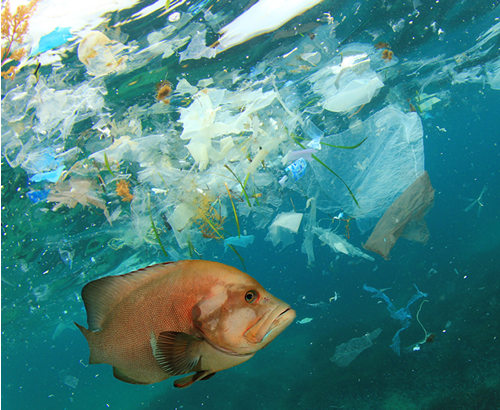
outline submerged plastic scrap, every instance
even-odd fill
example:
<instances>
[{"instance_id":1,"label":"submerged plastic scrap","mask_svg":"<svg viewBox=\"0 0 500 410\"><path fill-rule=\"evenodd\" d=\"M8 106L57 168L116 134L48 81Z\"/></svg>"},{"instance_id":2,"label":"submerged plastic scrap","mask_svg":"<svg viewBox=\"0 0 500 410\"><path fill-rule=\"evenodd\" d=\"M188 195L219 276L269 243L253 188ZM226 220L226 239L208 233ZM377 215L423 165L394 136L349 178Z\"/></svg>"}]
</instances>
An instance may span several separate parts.
<instances>
[{"instance_id":1,"label":"submerged plastic scrap","mask_svg":"<svg viewBox=\"0 0 500 410\"><path fill-rule=\"evenodd\" d=\"M434 190L432 186L427 172L424 172L419 178L415 180L387 210L375 227L367 242L362 246L366 249L370 250L379 254L386 259L390 259L389 254L390 251L400 236L404 238L424 244L428 242L429 232L424 217L432 207L434 202Z\"/></svg>"},{"instance_id":2,"label":"submerged plastic scrap","mask_svg":"<svg viewBox=\"0 0 500 410\"><path fill-rule=\"evenodd\" d=\"M424 171L423 129L421 120L417 113L405 113L391 106L383 109L355 127L336 135L322 138L323 148L315 155L340 176L351 189L359 202L358 208L343 184L327 169L316 161L310 163L315 175L316 183L309 182L308 196L313 196L319 185L326 196L322 194L318 198L318 208L326 212L335 212L340 208L347 214L356 219L356 223L361 232L370 229L402 192L412 184ZM336 146L352 146L354 142L359 142L368 137L357 149L340 149L326 146L327 143ZM323 204L330 204L329 208Z\"/></svg>"},{"instance_id":3,"label":"submerged plastic scrap","mask_svg":"<svg viewBox=\"0 0 500 410\"><path fill-rule=\"evenodd\" d=\"M353 49L345 51L354 54L344 56L338 64L338 56L332 60L333 64L322 69L310 76L309 80L313 85L313 90L317 93L323 96L322 105L326 110L334 112L343 112L348 111L361 105L369 103L378 90L384 86L384 84L377 73L370 68L370 58L367 53L362 49L367 48L360 45L360 51Z\"/></svg>"},{"instance_id":4,"label":"submerged plastic scrap","mask_svg":"<svg viewBox=\"0 0 500 410\"><path fill-rule=\"evenodd\" d=\"M61 206L66 205L71 208L74 208L79 202L83 207L91 204L103 210L108 222L112 225L110 215L106 206L106 202L97 197L97 195L94 191L92 182L88 180L71 179L70 181L64 181L57 184L51 191L48 196L47 201L58 203L51 209L54 211L58 210Z\"/></svg>"},{"instance_id":5,"label":"submerged plastic scrap","mask_svg":"<svg viewBox=\"0 0 500 410\"><path fill-rule=\"evenodd\" d=\"M108 74L115 71L119 71L124 69L127 56L119 56L126 48L123 44L112 41L105 35L98 31L92 31L85 36L78 47L78 58L86 67L89 74L93 76L100 76Z\"/></svg>"},{"instance_id":6,"label":"submerged plastic scrap","mask_svg":"<svg viewBox=\"0 0 500 410\"><path fill-rule=\"evenodd\" d=\"M58 373L62 380L64 384L73 389L77 387L79 380L79 379L73 376L69 375L67 371L66 370L62 370L58 372Z\"/></svg>"},{"instance_id":7,"label":"submerged plastic scrap","mask_svg":"<svg viewBox=\"0 0 500 410\"><path fill-rule=\"evenodd\" d=\"M387 304L387 308L392 318L397 320L401 322L402 327L397 331L392 340L391 348L393 349L396 354L400 355L400 332L406 329L410 326L412 316L409 307L417 300L422 297L427 297L427 294L420 292L416 285L414 285L417 291L412 297L404 308L397 310L389 299L382 290L378 290L365 284L363 287L367 292L376 293L371 297L376 298L380 298L384 300Z\"/></svg>"},{"instance_id":8,"label":"submerged plastic scrap","mask_svg":"<svg viewBox=\"0 0 500 410\"><path fill-rule=\"evenodd\" d=\"M237 236L224 239L224 246L226 251L229 245L233 245L242 247L246 248L248 245L253 243L255 236L253 235L248 235L246 236L242 235L239 237Z\"/></svg>"},{"instance_id":9,"label":"submerged plastic scrap","mask_svg":"<svg viewBox=\"0 0 500 410\"><path fill-rule=\"evenodd\" d=\"M260 0L249 9L219 31L222 36L215 44L215 48L218 53L245 42L253 38L277 29L293 18L302 14L309 9L320 3L323 0Z\"/></svg>"},{"instance_id":10,"label":"submerged plastic scrap","mask_svg":"<svg viewBox=\"0 0 500 410\"><path fill-rule=\"evenodd\" d=\"M42 173L33 175L30 179L33 182L47 181L52 182L57 182L61 176L66 166L62 165L55 169L57 170Z\"/></svg>"},{"instance_id":11,"label":"submerged plastic scrap","mask_svg":"<svg viewBox=\"0 0 500 410\"><path fill-rule=\"evenodd\" d=\"M428 95L424 93L420 93L422 94L418 94L418 98L417 99L418 103L418 107L421 112L424 112L432 110L433 106L434 105L441 101L435 94Z\"/></svg>"},{"instance_id":12,"label":"submerged plastic scrap","mask_svg":"<svg viewBox=\"0 0 500 410\"><path fill-rule=\"evenodd\" d=\"M500 58L497 58L496 60L488 62L485 66L487 80L493 90L500 90Z\"/></svg>"},{"instance_id":13,"label":"submerged plastic scrap","mask_svg":"<svg viewBox=\"0 0 500 410\"><path fill-rule=\"evenodd\" d=\"M73 89L69 88L56 90L48 85L43 78L40 78L36 87L36 115L38 122L32 129L47 138L55 136L65 139L70 134L75 123L100 113L104 107L105 103L103 96L107 94L107 90L102 80L96 79L89 81L82 82L79 86Z\"/></svg>"},{"instance_id":14,"label":"submerged plastic scrap","mask_svg":"<svg viewBox=\"0 0 500 410\"><path fill-rule=\"evenodd\" d=\"M345 367L349 365L358 355L368 348L372 346L372 341L377 338L380 334L382 330L379 328L372 332L368 333L363 336L359 338L354 338L347 342L337 346L335 352L334 356L329 359L340 367Z\"/></svg>"},{"instance_id":15,"label":"submerged plastic scrap","mask_svg":"<svg viewBox=\"0 0 500 410\"><path fill-rule=\"evenodd\" d=\"M304 231L304 240L302 244L301 249L302 253L306 253L308 258L308 265L312 265L314 263L315 259L313 241L314 235L313 228L316 224L316 198L314 197L309 199L307 203L306 208L310 206L311 208Z\"/></svg>"},{"instance_id":16,"label":"submerged plastic scrap","mask_svg":"<svg viewBox=\"0 0 500 410\"><path fill-rule=\"evenodd\" d=\"M31 53L32 56L55 48L60 46L68 41L72 36L70 31L71 27L57 27L51 32L41 37L37 45L35 45Z\"/></svg>"},{"instance_id":17,"label":"submerged plastic scrap","mask_svg":"<svg viewBox=\"0 0 500 410\"><path fill-rule=\"evenodd\" d=\"M302 213L289 212L285 212L278 215L274 220L270 226L269 231L265 239L273 242L273 246L276 246L279 242L283 242L283 248L294 242L294 236L298 231L303 215Z\"/></svg>"},{"instance_id":18,"label":"submerged plastic scrap","mask_svg":"<svg viewBox=\"0 0 500 410\"><path fill-rule=\"evenodd\" d=\"M374 258L368 255L363 252L358 248L351 244L345 239L329 230L317 227L313 227L312 232L318 235L319 238L323 243L327 245L337 253L342 253L353 257L357 256L374 262Z\"/></svg>"}]
</instances>

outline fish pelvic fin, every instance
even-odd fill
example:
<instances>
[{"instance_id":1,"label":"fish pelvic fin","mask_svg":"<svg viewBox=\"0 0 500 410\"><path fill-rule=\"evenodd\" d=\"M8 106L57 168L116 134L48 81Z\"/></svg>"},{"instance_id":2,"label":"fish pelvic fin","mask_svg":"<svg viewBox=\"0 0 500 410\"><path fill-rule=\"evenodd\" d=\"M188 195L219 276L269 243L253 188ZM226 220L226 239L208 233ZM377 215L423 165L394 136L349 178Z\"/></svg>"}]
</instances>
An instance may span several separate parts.
<instances>
[{"instance_id":1,"label":"fish pelvic fin","mask_svg":"<svg viewBox=\"0 0 500 410\"><path fill-rule=\"evenodd\" d=\"M217 372L205 371L200 371L190 375L182 378L175 381L173 386L180 389L188 387L198 380L207 380L214 376Z\"/></svg>"},{"instance_id":2,"label":"fish pelvic fin","mask_svg":"<svg viewBox=\"0 0 500 410\"><path fill-rule=\"evenodd\" d=\"M154 351L154 355L161 369L170 376L180 375L188 373L197 365L200 358L200 347L203 342L203 340L182 332L164 331L159 336Z\"/></svg>"}]
</instances>

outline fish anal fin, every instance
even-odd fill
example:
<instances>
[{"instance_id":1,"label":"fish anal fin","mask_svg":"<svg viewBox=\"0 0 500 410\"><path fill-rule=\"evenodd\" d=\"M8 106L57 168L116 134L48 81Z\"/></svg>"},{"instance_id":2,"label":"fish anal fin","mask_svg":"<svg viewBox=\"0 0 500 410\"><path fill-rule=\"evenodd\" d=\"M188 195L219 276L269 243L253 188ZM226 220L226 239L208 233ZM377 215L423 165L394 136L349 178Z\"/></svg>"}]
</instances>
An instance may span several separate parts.
<instances>
[{"instance_id":1,"label":"fish anal fin","mask_svg":"<svg viewBox=\"0 0 500 410\"><path fill-rule=\"evenodd\" d=\"M128 376L116 367L113 367L113 374L115 378L124 382L132 384L138 384L145 385L149 383L141 382L140 382Z\"/></svg>"},{"instance_id":2,"label":"fish anal fin","mask_svg":"<svg viewBox=\"0 0 500 410\"><path fill-rule=\"evenodd\" d=\"M197 365L200 357L200 346L203 340L182 332L177 332L165 331L160 334L156 343L156 347L154 350L154 355L162 370L170 376L180 375L188 373Z\"/></svg>"},{"instance_id":3,"label":"fish anal fin","mask_svg":"<svg viewBox=\"0 0 500 410\"><path fill-rule=\"evenodd\" d=\"M214 376L216 374L215 372L207 371L200 371L195 373L177 380L174 383L174 387L181 389L184 388L191 386L193 383L199 380L207 380Z\"/></svg>"}]
</instances>

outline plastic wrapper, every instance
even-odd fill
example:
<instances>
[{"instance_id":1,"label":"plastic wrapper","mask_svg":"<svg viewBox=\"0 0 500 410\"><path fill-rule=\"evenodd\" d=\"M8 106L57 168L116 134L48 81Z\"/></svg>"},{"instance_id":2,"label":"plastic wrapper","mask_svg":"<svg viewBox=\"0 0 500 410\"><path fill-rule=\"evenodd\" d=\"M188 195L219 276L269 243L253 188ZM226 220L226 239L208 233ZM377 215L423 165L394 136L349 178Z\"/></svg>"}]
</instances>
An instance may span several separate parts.
<instances>
[{"instance_id":1,"label":"plastic wrapper","mask_svg":"<svg viewBox=\"0 0 500 410\"><path fill-rule=\"evenodd\" d=\"M379 328L372 332L368 333L361 337L351 339L350 341L337 346L335 350L335 354L329 359L340 367L346 367L355 359L365 350L373 345L373 340L377 338L380 334L382 330Z\"/></svg>"},{"instance_id":2,"label":"plastic wrapper","mask_svg":"<svg viewBox=\"0 0 500 410\"><path fill-rule=\"evenodd\" d=\"M215 45L217 52L221 52L262 34L270 32L280 27L288 21L304 12L322 1L323 0L259 0L256 4L220 30L221 37Z\"/></svg>"},{"instance_id":3,"label":"plastic wrapper","mask_svg":"<svg viewBox=\"0 0 500 410\"><path fill-rule=\"evenodd\" d=\"M283 248L289 245L294 242L294 236L298 231L303 215L302 213L286 212L287 213L282 213L277 216L269 227L269 231L265 239L272 242L274 247L275 246L282 241Z\"/></svg>"},{"instance_id":4,"label":"plastic wrapper","mask_svg":"<svg viewBox=\"0 0 500 410\"><path fill-rule=\"evenodd\" d=\"M432 208L434 201L434 190L432 186L427 172L424 172L420 177L415 180L387 210L375 227L372 233L363 247L379 254L386 259L390 259L389 254L399 237L401 237L424 244L428 242L429 234L424 218L427 212Z\"/></svg>"},{"instance_id":5,"label":"plastic wrapper","mask_svg":"<svg viewBox=\"0 0 500 410\"><path fill-rule=\"evenodd\" d=\"M368 137L357 149L341 149L325 146L315 155L338 174L354 193L360 206L357 206L341 181L327 169L316 161L311 161L315 179L328 199L318 198L318 208L328 212L333 212L339 208L352 217L356 218L357 227L363 232L371 228L401 193L413 183L424 171L424 154L422 122L416 113L404 113L393 107L386 107L360 124L338 135L323 137L322 142L333 145L348 146L361 142L364 138ZM311 183L306 179L305 184ZM338 207L332 206L336 203Z\"/></svg>"},{"instance_id":6,"label":"plastic wrapper","mask_svg":"<svg viewBox=\"0 0 500 410\"><path fill-rule=\"evenodd\" d=\"M358 248L349 243L347 240L331 231L317 227L313 227L312 232L316 234L323 243L327 245L333 250L337 253L342 253L349 256L354 257L360 257L374 262L374 258L368 255L363 252Z\"/></svg>"},{"instance_id":7,"label":"plastic wrapper","mask_svg":"<svg viewBox=\"0 0 500 410\"><path fill-rule=\"evenodd\" d=\"M400 355L400 333L410 326L412 317L409 308L415 301L423 297L427 297L427 295L419 290L416 285L414 285L417 291L408 302L406 306L398 310L395 307L389 298L385 295L384 291L365 285L362 287L369 292L374 293L373 298L382 298L387 304L387 308L392 318L400 322L402 327L397 331L392 340L391 347L397 355Z\"/></svg>"},{"instance_id":8,"label":"plastic wrapper","mask_svg":"<svg viewBox=\"0 0 500 410\"><path fill-rule=\"evenodd\" d=\"M359 106L370 102L373 97L376 93L384 84L377 73L370 68L370 56L362 49L365 47L360 47L360 51L351 47L342 53L349 53L339 61L338 57L334 58L329 65L310 76L309 80L313 85L312 89L317 93L323 96L321 104L327 111L340 112L348 111Z\"/></svg>"},{"instance_id":9,"label":"plastic wrapper","mask_svg":"<svg viewBox=\"0 0 500 410\"><path fill-rule=\"evenodd\" d=\"M315 261L313 241L314 235L313 229L316 225L316 201L315 197L308 199L306 208L310 206L309 216L308 216L306 226L304 230L304 240L301 249L302 252L307 254L308 260L308 265L312 265Z\"/></svg>"},{"instance_id":10,"label":"plastic wrapper","mask_svg":"<svg viewBox=\"0 0 500 410\"><path fill-rule=\"evenodd\" d=\"M224 239L224 246L226 251L228 247L230 245L232 245L237 246L245 248L250 244L254 242L255 235L242 235L240 236L231 237Z\"/></svg>"},{"instance_id":11,"label":"plastic wrapper","mask_svg":"<svg viewBox=\"0 0 500 410\"><path fill-rule=\"evenodd\" d=\"M38 122L32 129L47 138L58 137L64 140L71 132L75 123L100 113L103 109L105 105L103 95L107 95L107 90L99 80L95 80L83 83L74 89L63 89L57 90L48 86L44 81L40 80L37 86L37 92L35 96L36 102L36 115Z\"/></svg>"},{"instance_id":12,"label":"plastic wrapper","mask_svg":"<svg viewBox=\"0 0 500 410\"><path fill-rule=\"evenodd\" d=\"M123 44L111 40L104 34L98 31L90 31L80 43L78 47L78 58L86 67L89 74L93 76L102 76L115 71L119 71L124 69L127 56L121 55L126 48Z\"/></svg>"}]
</instances>

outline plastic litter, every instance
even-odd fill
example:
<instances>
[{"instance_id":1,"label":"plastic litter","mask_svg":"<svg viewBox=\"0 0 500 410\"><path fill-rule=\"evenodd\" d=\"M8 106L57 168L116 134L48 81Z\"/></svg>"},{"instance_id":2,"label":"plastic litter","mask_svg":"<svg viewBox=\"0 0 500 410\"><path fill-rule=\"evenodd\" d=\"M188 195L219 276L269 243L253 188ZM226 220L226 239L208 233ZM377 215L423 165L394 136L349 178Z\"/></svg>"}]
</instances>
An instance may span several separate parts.
<instances>
[{"instance_id":1,"label":"plastic litter","mask_svg":"<svg viewBox=\"0 0 500 410\"><path fill-rule=\"evenodd\" d=\"M246 235L248 236L241 235L240 237L234 236L236 237L229 237L225 239L224 238L224 243L225 251L226 251L229 245L233 245L246 248L248 245L253 243L254 241L255 236L253 235Z\"/></svg>"},{"instance_id":2,"label":"plastic litter","mask_svg":"<svg viewBox=\"0 0 500 410\"><path fill-rule=\"evenodd\" d=\"M269 231L266 237L266 240L272 241L274 247L281 241L283 245L283 248L291 244L294 240L294 236L298 231L303 215L303 213L287 212L285 213L281 213L277 216L269 227Z\"/></svg>"},{"instance_id":3,"label":"plastic litter","mask_svg":"<svg viewBox=\"0 0 500 410\"><path fill-rule=\"evenodd\" d=\"M379 328L370 333L368 333L361 337L351 339L350 341L337 346L335 350L335 354L329 359L340 367L346 367L360 354L365 350L373 345L373 340L377 338L380 334L382 330Z\"/></svg>"},{"instance_id":4,"label":"plastic litter","mask_svg":"<svg viewBox=\"0 0 500 410\"><path fill-rule=\"evenodd\" d=\"M415 301L422 297L426 297L428 294L420 292L416 285L414 285L417 291L407 303L406 307L397 310L389 299L382 290L378 290L365 284L363 287L367 292L376 293L371 297L376 298L380 298L384 300L387 304L387 309L390 313L391 317L401 322L402 327L397 331L392 340L391 347L397 355L400 355L400 333L406 329L410 326L412 317L409 308Z\"/></svg>"},{"instance_id":5,"label":"plastic litter","mask_svg":"<svg viewBox=\"0 0 500 410\"><path fill-rule=\"evenodd\" d=\"M284 170L286 174L279 179L279 183L283 188L287 183L287 181L292 181L296 182L304 175L306 170L307 164L306 160L302 157L303 153L302 153L300 158L288 166ZM309 151L308 155L310 156L311 154Z\"/></svg>"},{"instance_id":6,"label":"plastic litter","mask_svg":"<svg viewBox=\"0 0 500 410\"><path fill-rule=\"evenodd\" d=\"M317 227L313 227L312 232L316 234L323 243L327 245L333 250L337 253L342 253L349 256L356 257L360 257L372 261L375 259L369 255L368 255L363 252L358 248L351 244L344 238L336 234L330 230L325 229Z\"/></svg>"},{"instance_id":7,"label":"plastic litter","mask_svg":"<svg viewBox=\"0 0 500 410\"><path fill-rule=\"evenodd\" d=\"M352 198L341 181L333 176L330 171L316 161L311 161L310 166L314 171L316 183L311 184L306 175L305 182L310 184L309 196L313 196L318 184L322 189L322 194L318 199L318 208L326 212L335 212L340 208L356 220L357 225L362 233L375 225L375 223L402 192L412 184L424 171L423 127L420 118L416 113L405 113L393 107L386 107L357 126L337 135L322 138L323 143L339 146L349 146L368 137L365 142L355 149L339 149L326 146L315 155L331 169L335 171L351 189L358 201L359 207L354 203Z\"/></svg>"},{"instance_id":8,"label":"plastic litter","mask_svg":"<svg viewBox=\"0 0 500 410\"><path fill-rule=\"evenodd\" d=\"M41 37L37 45L34 46L31 55L35 55L58 47L64 44L73 36L70 32L70 27L56 27L52 32Z\"/></svg>"},{"instance_id":9,"label":"plastic litter","mask_svg":"<svg viewBox=\"0 0 500 410\"><path fill-rule=\"evenodd\" d=\"M424 172L420 177L415 180L387 210L375 227L372 233L363 247L379 254L386 259L390 259L389 253L400 236L404 238L424 244L428 242L429 232L424 217L434 204L434 190L432 186L427 172Z\"/></svg>"},{"instance_id":10,"label":"plastic litter","mask_svg":"<svg viewBox=\"0 0 500 410\"><path fill-rule=\"evenodd\" d=\"M257 3L230 23L222 28L219 32L222 36L215 44L215 48L218 53L242 43L262 34L275 30L293 18L303 13L312 7L320 3L323 0L259 0Z\"/></svg>"},{"instance_id":11,"label":"plastic litter","mask_svg":"<svg viewBox=\"0 0 500 410\"><path fill-rule=\"evenodd\" d=\"M89 74L93 76L102 76L112 72L124 70L126 66L126 61L128 57L122 54L126 48L123 44L111 40L104 34L98 31L90 31L85 37L78 46L78 58L86 67Z\"/></svg>"},{"instance_id":12,"label":"plastic litter","mask_svg":"<svg viewBox=\"0 0 500 410\"><path fill-rule=\"evenodd\" d=\"M52 182L57 182L60 178L65 168L64 164L60 166L54 171L47 172L33 175L30 179L33 182L47 181Z\"/></svg>"},{"instance_id":13,"label":"plastic litter","mask_svg":"<svg viewBox=\"0 0 500 410\"><path fill-rule=\"evenodd\" d=\"M364 51L372 51L361 45L358 50L352 46L343 51L343 59L336 57L331 61L329 65L310 76L309 80L312 85L312 89L317 93L323 96L321 104L325 110L335 112L341 112L348 111L359 106L370 102L373 97L376 93L384 84L377 73L370 68L370 56Z\"/></svg>"},{"instance_id":14,"label":"plastic litter","mask_svg":"<svg viewBox=\"0 0 500 410\"><path fill-rule=\"evenodd\" d=\"M308 216L306 225L304 229L304 240L302 244L301 249L302 253L306 253L308 258L308 265L312 265L315 261L314 248L313 244L314 234L313 229L316 225L316 198L314 197L307 200L306 208L310 207L309 215Z\"/></svg>"},{"instance_id":15,"label":"plastic litter","mask_svg":"<svg viewBox=\"0 0 500 410\"><path fill-rule=\"evenodd\" d=\"M79 381L79 379L73 376L69 375L67 370L62 370L58 372L58 373L63 383L74 390L77 386Z\"/></svg>"}]
</instances>

